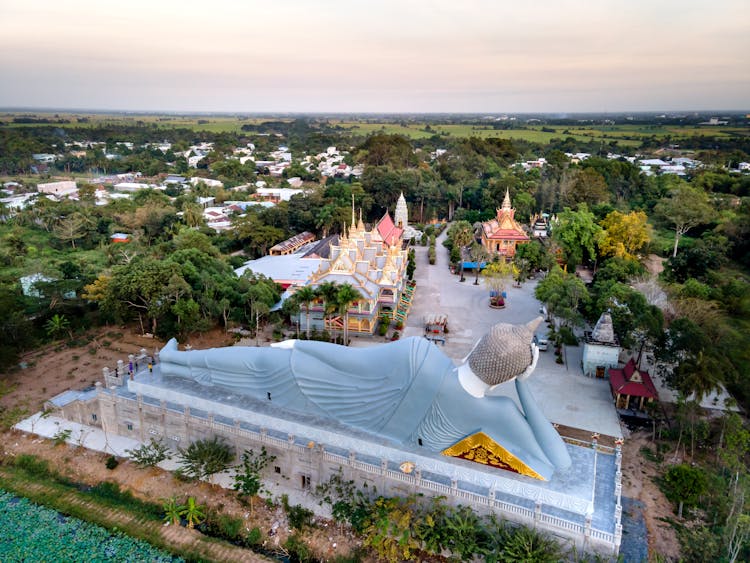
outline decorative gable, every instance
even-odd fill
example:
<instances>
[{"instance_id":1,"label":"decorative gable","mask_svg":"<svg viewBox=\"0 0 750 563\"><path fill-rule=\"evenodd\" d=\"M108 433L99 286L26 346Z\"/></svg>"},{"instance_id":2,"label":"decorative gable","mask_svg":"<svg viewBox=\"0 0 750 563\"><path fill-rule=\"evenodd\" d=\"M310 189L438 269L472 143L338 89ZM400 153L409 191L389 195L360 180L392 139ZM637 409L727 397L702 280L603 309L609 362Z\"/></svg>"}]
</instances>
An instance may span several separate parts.
<instances>
[{"instance_id":1,"label":"decorative gable","mask_svg":"<svg viewBox=\"0 0 750 563\"><path fill-rule=\"evenodd\" d=\"M500 445L483 432L480 431L463 439L443 451L443 455L459 458L503 469L538 479L544 480L542 476L537 473L522 461Z\"/></svg>"}]
</instances>

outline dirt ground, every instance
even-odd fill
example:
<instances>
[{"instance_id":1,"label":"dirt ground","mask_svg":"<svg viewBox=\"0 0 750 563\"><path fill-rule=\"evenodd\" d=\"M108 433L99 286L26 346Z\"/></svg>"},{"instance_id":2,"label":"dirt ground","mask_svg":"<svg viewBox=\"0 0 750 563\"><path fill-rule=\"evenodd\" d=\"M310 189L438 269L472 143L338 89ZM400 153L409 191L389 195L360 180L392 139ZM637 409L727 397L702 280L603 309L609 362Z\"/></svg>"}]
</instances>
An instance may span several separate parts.
<instances>
[{"instance_id":1,"label":"dirt ground","mask_svg":"<svg viewBox=\"0 0 750 563\"><path fill-rule=\"evenodd\" d=\"M659 473L656 463L648 460L639 452L642 447L655 448L650 439L650 433L646 431L634 432L624 443L622 462L622 495L628 497L639 500L644 504L644 516L648 532L648 538L649 552L652 556L657 553L671 561L677 561L680 557L680 545L673 528L667 523L658 518L673 515L671 504L653 481L653 477Z\"/></svg>"},{"instance_id":2,"label":"dirt ground","mask_svg":"<svg viewBox=\"0 0 750 563\"><path fill-rule=\"evenodd\" d=\"M120 359L127 363L128 354L138 354L142 348L151 355L165 344L157 339L144 337L124 327L109 327L90 332L86 338L78 341L91 340L85 345L69 347L65 339L27 353L19 359L19 364L26 366L0 378L0 407L25 409L29 415L42 409L44 401L68 389L82 389L102 380L102 367L114 368ZM235 338L219 329L192 336L189 342L194 348L205 348L232 344Z\"/></svg>"}]
</instances>

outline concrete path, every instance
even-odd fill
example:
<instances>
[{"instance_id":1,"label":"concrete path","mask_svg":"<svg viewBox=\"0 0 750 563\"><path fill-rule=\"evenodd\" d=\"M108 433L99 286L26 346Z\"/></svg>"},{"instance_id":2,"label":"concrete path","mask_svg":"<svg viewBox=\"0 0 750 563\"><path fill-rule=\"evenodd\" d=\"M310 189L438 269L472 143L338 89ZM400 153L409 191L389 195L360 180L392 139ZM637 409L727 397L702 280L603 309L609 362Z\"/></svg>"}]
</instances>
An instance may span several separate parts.
<instances>
[{"instance_id":1,"label":"concrete path","mask_svg":"<svg viewBox=\"0 0 750 563\"><path fill-rule=\"evenodd\" d=\"M404 336L424 336L424 316L431 313L447 314L449 331L446 337L446 344L440 348L458 365L468 354L476 341L496 323L503 322L516 324L525 323L540 315L541 303L533 296L537 281L528 281L519 288L507 286L506 308L498 310L489 308L489 292L480 275L479 285L474 285L475 274L469 271L465 273L466 281L460 283L459 276L450 273L448 252L442 244L446 237L447 228L438 238L436 244L436 265L430 265L428 259L428 247L415 246L417 268L415 272L417 287L414 300L403 332ZM582 347L565 347L565 365L556 364L553 349L541 353L535 373L529 378L529 384L544 413L552 422L592 432L618 437L623 435L610 392L608 381L584 377L581 366ZM499 394L515 397L514 386L509 384L498 388ZM541 337L546 336L547 324L542 322L536 333Z\"/></svg>"}]
</instances>

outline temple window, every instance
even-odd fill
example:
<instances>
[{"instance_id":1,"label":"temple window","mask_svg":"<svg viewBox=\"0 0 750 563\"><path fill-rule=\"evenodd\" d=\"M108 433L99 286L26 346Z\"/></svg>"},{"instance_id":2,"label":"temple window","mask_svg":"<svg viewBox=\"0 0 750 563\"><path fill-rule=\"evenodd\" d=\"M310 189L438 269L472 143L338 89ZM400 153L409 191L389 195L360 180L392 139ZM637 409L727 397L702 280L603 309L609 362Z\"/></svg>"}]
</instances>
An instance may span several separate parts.
<instances>
[{"instance_id":1,"label":"temple window","mask_svg":"<svg viewBox=\"0 0 750 563\"><path fill-rule=\"evenodd\" d=\"M133 426L132 423L128 423L127 425L127 429L128 431L132 431L133 430Z\"/></svg>"},{"instance_id":2,"label":"temple window","mask_svg":"<svg viewBox=\"0 0 750 563\"><path fill-rule=\"evenodd\" d=\"M421 446L423 445L423 442L421 438L418 438L418 445Z\"/></svg>"},{"instance_id":3,"label":"temple window","mask_svg":"<svg viewBox=\"0 0 750 563\"><path fill-rule=\"evenodd\" d=\"M96 414L93 414L91 415L92 421L97 421L97 416Z\"/></svg>"},{"instance_id":4,"label":"temple window","mask_svg":"<svg viewBox=\"0 0 750 563\"><path fill-rule=\"evenodd\" d=\"M274 473L279 474L281 473L281 469L280 466L274 466Z\"/></svg>"},{"instance_id":5,"label":"temple window","mask_svg":"<svg viewBox=\"0 0 750 563\"><path fill-rule=\"evenodd\" d=\"M272 400L271 397L271 392L267 392L267 398L270 402Z\"/></svg>"},{"instance_id":6,"label":"temple window","mask_svg":"<svg viewBox=\"0 0 750 563\"><path fill-rule=\"evenodd\" d=\"M301 484L303 489L307 490L311 488L311 477L312 476L303 474L302 476L301 474Z\"/></svg>"}]
</instances>

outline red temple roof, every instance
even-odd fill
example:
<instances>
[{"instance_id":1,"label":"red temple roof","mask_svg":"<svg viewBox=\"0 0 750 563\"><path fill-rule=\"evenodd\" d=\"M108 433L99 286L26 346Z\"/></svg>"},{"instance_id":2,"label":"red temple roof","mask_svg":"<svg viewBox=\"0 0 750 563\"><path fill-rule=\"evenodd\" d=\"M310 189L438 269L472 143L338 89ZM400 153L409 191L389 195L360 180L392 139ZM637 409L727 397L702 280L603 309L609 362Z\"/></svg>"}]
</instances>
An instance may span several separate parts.
<instances>
[{"instance_id":1,"label":"red temple roof","mask_svg":"<svg viewBox=\"0 0 750 563\"><path fill-rule=\"evenodd\" d=\"M610 378L610 385L614 393L624 395L658 399L658 394L648 372L636 369L634 360L631 358L623 369L610 368L609 372Z\"/></svg>"},{"instance_id":2,"label":"red temple roof","mask_svg":"<svg viewBox=\"0 0 750 563\"><path fill-rule=\"evenodd\" d=\"M403 230L402 228L396 226L387 211L377 225L377 230L384 242L390 245L399 244Z\"/></svg>"}]
</instances>

